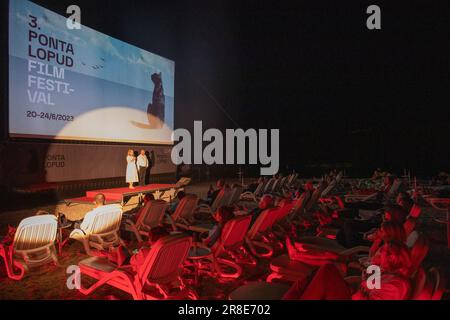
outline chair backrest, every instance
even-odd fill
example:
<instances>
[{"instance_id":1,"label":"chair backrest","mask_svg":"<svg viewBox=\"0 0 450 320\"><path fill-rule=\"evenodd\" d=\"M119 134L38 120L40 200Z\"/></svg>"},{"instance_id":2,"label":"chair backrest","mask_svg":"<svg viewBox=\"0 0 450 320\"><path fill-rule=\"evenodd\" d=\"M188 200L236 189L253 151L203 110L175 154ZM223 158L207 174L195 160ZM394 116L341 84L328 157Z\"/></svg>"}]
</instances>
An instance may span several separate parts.
<instances>
[{"instance_id":1,"label":"chair backrest","mask_svg":"<svg viewBox=\"0 0 450 320\"><path fill-rule=\"evenodd\" d=\"M172 217L173 221L176 221L181 218L186 219L188 220L192 218L198 202L198 198L196 195L190 194L186 194L180 201L171 217Z\"/></svg>"},{"instance_id":2,"label":"chair backrest","mask_svg":"<svg viewBox=\"0 0 450 320\"><path fill-rule=\"evenodd\" d=\"M252 239L257 235L266 231L271 228L277 217L277 212L275 211L279 210L279 207L273 207L275 208L270 208L263 211L261 213L251 227L248 233L248 239Z\"/></svg>"},{"instance_id":3,"label":"chair backrest","mask_svg":"<svg viewBox=\"0 0 450 320\"><path fill-rule=\"evenodd\" d=\"M305 206L305 210L308 211L316 204L322 192L322 190L320 186L313 191L313 192L310 198L306 204Z\"/></svg>"},{"instance_id":4,"label":"chair backrest","mask_svg":"<svg viewBox=\"0 0 450 320\"><path fill-rule=\"evenodd\" d=\"M229 201L231 196L231 190L230 188L225 186L225 187L222 188L216 197L211 206L211 211L214 212L220 207L228 204Z\"/></svg>"},{"instance_id":5,"label":"chair backrest","mask_svg":"<svg viewBox=\"0 0 450 320\"><path fill-rule=\"evenodd\" d=\"M116 231L118 231L120 227L122 216L122 209L120 205L114 204L109 205L105 205L94 209L95 215L92 220L92 223L88 226L86 230L82 230L88 234L104 234Z\"/></svg>"},{"instance_id":6,"label":"chair backrest","mask_svg":"<svg viewBox=\"0 0 450 320\"><path fill-rule=\"evenodd\" d=\"M57 220L56 216L50 215L42 215L40 216L35 216L23 219L20 223L16 231L13 244L14 250L28 250L40 248L50 244L54 243L57 232Z\"/></svg>"},{"instance_id":7,"label":"chair backrest","mask_svg":"<svg viewBox=\"0 0 450 320\"><path fill-rule=\"evenodd\" d=\"M429 272L430 276L434 283L433 291L431 296L431 300L441 300L442 297L446 286L446 282L442 275L437 268L431 268Z\"/></svg>"},{"instance_id":8,"label":"chair backrest","mask_svg":"<svg viewBox=\"0 0 450 320\"><path fill-rule=\"evenodd\" d=\"M277 180L276 178L270 190L268 191L272 192L275 192L279 186L281 182L282 178L278 178Z\"/></svg>"},{"instance_id":9,"label":"chair backrest","mask_svg":"<svg viewBox=\"0 0 450 320\"><path fill-rule=\"evenodd\" d=\"M253 194L256 196L259 196L262 192L266 184L266 182L262 181L264 182L260 182L255 190Z\"/></svg>"},{"instance_id":10,"label":"chair backrest","mask_svg":"<svg viewBox=\"0 0 450 320\"><path fill-rule=\"evenodd\" d=\"M402 183L403 182L399 179L395 179L390 189L389 190L386 195L387 199L389 199L391 200L395 198L398 193L400 187Z\"/></svg>"},{"instance_id":11,"label":"chair backrest","mask_svg":"<svg viewBox=\"0 0 450 320\"><path fill-rule=\"evenodd\" d=\"M407 240L407 245L410 249L411 259L412 264L411 269L412 272L416 272L421 266L423 261L426 257L429 251L429 244L428 240L425 236L414 231L410 235ZM413 242L411 238L415 233L418 236L413 238L416 240Z\"/></svg>"},{"instance_id":12,"label":"chair backrest","mask_svg":"<svg viewBox=\"0 0 450 320\"><path fill-rule=\"evenodd\" d=\"M289 176L286 176L282 178L279 184L278 189L283 189L286 184L288 180Z\"/></svg>"},{"instance_id":13,"label":"chair backrest","mask_svg":"<svg viewBox=\"0 0 450 320\"><path fill-rule=\"evenodd\" d=\"M234 218L227 222L223 228L221 235L219 248L226 250L234 249L242 245L244 241L246 235L251 221L251 215L245 215L247 216L242 216ZM215 253L220 253L219 251Z\"/></svg>"},{"instance_id":14,"label":"chair backrest","mask_svg":"<svg viewBox=\"0 0 450 320\"><path fill-rule=\"evenodd\" d=\"M333 180L322 192L320 196L321 197L326 197L334 188L336 184L336 180Z\"/></svg>"},{"instance_id":15,"label":"chair backrest","mask_svg":"<svg viewBox=\"0 0 450 320\"><path fill-rule=\"evenodd\" d=\"M290 221L297 216L303 214L305 207L309 200L311 196L309 192L305 192L300 195L300 196L295 202L292 208L290 217L288 218L289 220Z\"/></svg>"},{"instance_id":16,"label":"chair backrest","mask_svg":"<svg viewBox=\"0 0 450 320\"><path fill-rule=\"evenodd\" d=\"M139 231L142 228L152 229L160 224L164 216L167 206L167 202L163 200L151 200L144 206L142 214L139 217L138 221L136 222L136 226Z\"/></svg>"},{"instance_id":17,"label":"chair backrest","mask_svg":"<svg viewBox=\"0 0 450 320\"><path fill-rule=\"evenodd\" d=\"M238 185L237 185L231 189L231 193L227 205L230 206L234 205L236 203L240 200L240 195L242 194L243 188L242 186Z\"/></svg>"},{"instance_id":18,"label":"chair backrest","mask_svg":"<svg viewBox=\"0 0 450 320\"><path fill-rule=\"evenodd\" d=\"M144 262L141 266L138 271L139 278L144 282L147 280L151 283L160 283L164 284L178 278L181 267L187 256L192 243L192 238L189 236L181 234L176 235L172 235L160 238L152 247Z\"/></svg>"},{"instance_id":19,"label":"chair backrest","mask_svg":"<svg viewBox=\"0 0 450 320\"><path fill-rule=\"evenodd\" d=\"M290 186L294 183L298 176L298 173L295 173L291 175L287 183L288 186Z\"/></svg>"},{"instance_id":20,"label":"chair backrest","mask_svg":"<svg viewBox=\"0 0 450 320\"><path fill-rule=\"evenodd\" d=\"M275 182L276 179L275 178L271 178L267 183L264 188L263 193L269 192L270 191L272 187Z\"/></svg>"},{"instance_id":21,"label":"chair backrest","mask_svg":"<svg viewBox=\"0 0 450 320\"><path fill-rule=\"evenodd\" d=\"M335 179L337 185L342 179L343 177L343 171L340 171L337 175Z\"/></svg>"}]
</instances>

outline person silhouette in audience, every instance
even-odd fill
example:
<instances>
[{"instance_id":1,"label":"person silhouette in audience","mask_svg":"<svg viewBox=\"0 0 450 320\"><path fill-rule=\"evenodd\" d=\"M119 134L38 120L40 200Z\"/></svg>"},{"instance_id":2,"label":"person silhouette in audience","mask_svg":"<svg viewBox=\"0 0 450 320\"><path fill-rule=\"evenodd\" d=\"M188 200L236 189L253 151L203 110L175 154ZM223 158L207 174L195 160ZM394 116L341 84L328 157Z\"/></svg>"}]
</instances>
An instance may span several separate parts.
<instances>
[{"instance_id":1,"label":"person silhouette in audience","mask_svg":"<svg viewBox=\"0 0 450 320\"><path fill-rule=\"evenodd\" d=\"M233 218L234 218L233 207L223 206L216 210L216 211L213 215L213 217L216 222L215 226L209 231L207 238L203 240L203 244L210 248L214 246L214 245L219 239L222 233L223 228L225 224Z\"/></svg>"},{"instance_id":2,"label":"person silhouette in audience","mask_svg":"<svg viewBox=\"0 0 450 320\"><path fill-rule=\"evenodd\" d=\"M90 225L92 221L95 216L95 209L99 208L105 205L106 201L105 195L101 193L99 193L95 195L93 203L94 203L94 209L88 212L82 220L80 223L80 220L73 223L75 228L84 230L85 229Z\"/></svg>"},{"instance_id":3,"label":"person silhouette in audience","mask_svg":"<svg viewBox=\"0 0 450 320\"><path fill-rule=\"evenodd\" d=\"M257 207L249 212L252 218L251 219L250 227L252 226L262 212L267 209L272 208L274 205L274 200L272 196L268 194L266 194L261 197Z\"/></svg>"},{"instance_id":4,"label":"person silhouette in audience","mask_svg":"<svg viewBox=\"0 0 450 320\"><path fill-rule=\"evenodd\" d=\"M411 279L412 263L410 253L406 245L398 241L389 241L380 248L372 258L370 264L379 266L381 271L380 278L381 284L379 288L368 288L368 282L363 276L357 290L353 288L346 282L340 269L334 264L329 263L323 265L311 276L305 279L295 282L283 298L287 300L396 300L405 300L409 298L412 290Z\"/></svg>"}]
</instances>

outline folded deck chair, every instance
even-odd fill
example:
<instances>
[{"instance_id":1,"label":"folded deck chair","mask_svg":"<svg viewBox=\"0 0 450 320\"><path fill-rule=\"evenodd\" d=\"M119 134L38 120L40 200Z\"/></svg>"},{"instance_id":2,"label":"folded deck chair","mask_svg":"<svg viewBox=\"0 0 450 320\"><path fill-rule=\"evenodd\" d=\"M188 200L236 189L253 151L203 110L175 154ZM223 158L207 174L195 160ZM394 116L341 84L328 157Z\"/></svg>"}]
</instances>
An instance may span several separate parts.
<instances>
[{"instance_id":1,"label":"folded deck chair","mask_svg":"<svg viewBox=\"0 0 450 320\"><path fill-rule=\"evenodd\" d=\"M100 250L107 250L112 247L122 243L119 234L122 216L122 209L120 205L114 204L110 205L105 205L97 208L87 213L79 229L75 229L71 232L70 237L83 243L84 248L87 254L92 255L91 247Z\"/></svg>"},{"instance_id":2,"label":"folded deck chair","mask_svg":"<svg viewBox=\"0 0 450 320\"><path fill-rule=\"evenodd\" d=\"M221 236L211 249L206 249L208 253L201 259L204 261L208 261L211 270L209 274L216 277L234 279L239 278L242 274L243 269L240 264L251 264L256 265L256 261L247 251L244 246L245 237L251 221L251 216L246 216L236 217L227 222L223 228ZM190 250L194 251L198 248L194 247Z\"/></svg>"},{"instance_id":3,"label":"folded deck chair","mask_svg":"<svg viewBox=\"0 0 450 320\"><path fill-rule=\"evenodd\" d=\"M182 177L177 181L176 186L175 188L178 189L182 188L186 186L191 182L191 178L187 177Z\"/></svg>"},{"instance_id":4,"label":"folded deck chair","mask_svg":"<svg viewBox=\"0 0 450 320\"><path fill-rule=\"evenodd\" d=\"M12 246L10 248L1 246L0 251L0 255L4 258L8 276L15 280L20 280L23 276L25 271L31 268L52 262L58 265L58 260L54 244L57 233L57 220L56 216L50 215L41 215L27 218L22 220L17 228ZM18 269L19 273L15 275L14 268Z\"/></svg>"},{"instance_id":5,"label":"folded deck chair","mask_svg":"<svg viewBox=\"0 0 450 320\"><path fill-rule=\"evenodd\" d=\"M278 216L279 206L274 208L270 208L263 211L261 213L251 227L245 239L246 243L249 247L250 251L254 256L267 258L273 256L273 246L269 244L264 242L264 236L269 233ZM256 248L263 250L258 250Z\"/></svg>"},{"instance_id":6,"label":"folded deck chair","mask_svg":"<svg viewBox=\"0 0 450 320\"><path fill-rule=\"evenodd\" d=\"M291 187L294 185L298 176L298 173L295 173L291 174L287 182L287 183L286 187L290 188Z\"/></svg>"},{"instance_id":7,"label":"folded deck chair","mask_svg":"<svg viewBox=\"0 0 450 320\"><path fill-rule=\"evenodd\" d=\"M89 295L102 285L106 284L128 293L136 300L149 299L176 299L185 298L198 299L197 294L191 289L186 287L181 276L182 265L186 258L192 243L192 238L185 235L170 235L160 239L152 246L143 263L136 270L129 266L118 267L111 263L106 258L92 257L79 262L80 274L97 280L94 284L87 288L82 286L79 291L85 295Z\"/></svg>"},{"instance_id":8,"label":"folded deck chair","mask_svg":"<svg viewBox=\"0 0 450 320\"><path fill-rule=\"evenodd\" d=\"M142 242L142 236L148 237L150 230L158 226L162 223L167 206L167 202L163 200L152 200L147 203L142 209L142 211L135 223L132 219L126 219L125 224L125 230L135 233L136 239L140 242Z\"/></svg>"}]
</instances>

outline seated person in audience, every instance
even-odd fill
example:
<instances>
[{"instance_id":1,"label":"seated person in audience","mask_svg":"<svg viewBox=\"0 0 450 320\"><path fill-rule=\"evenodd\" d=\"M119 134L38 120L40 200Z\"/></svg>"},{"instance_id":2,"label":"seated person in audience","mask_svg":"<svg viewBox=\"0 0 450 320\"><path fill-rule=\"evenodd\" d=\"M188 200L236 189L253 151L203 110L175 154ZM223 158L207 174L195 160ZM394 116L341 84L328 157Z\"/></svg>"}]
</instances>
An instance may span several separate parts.
<instances>
[{"instance_id":1,"label":"seated person in audience","mask_svg":"<svg viewBox=\"0 0 450 320\"><path fill-rule=\"evenodd\" d=\"M372 241L372 245L369 252L369 257L373 257L378 250L382 245L391 241L397 241L403 243L406 241L406 234L403 225L401 224L389 221L385 221L378 230L368 236L368 240Z\"/></svg>"},{"instance_id":2,"label":"seated person in audience","mask_svg":"<svg viewBox=\"0 0 450 320\"><path fill-rule=\"evenodd\" d=\"M201 204L205 204L212 205L217 196L224 187L226 186L224 181L223 179L219 179L216 183L216 188L215 190L211 184L210 186L207 195L207 200L199 200L200 205Z\"/></svg>"},{"instance_id":3,"label":"seated person in audience","mask_svg":"<svg viewBox=\"0 0 450 320\"><path fill-rule=\"evenodd\" d=\"M169 214L173 214L176 210L177 207L181 200L182 199L185 197L186 193L183 191L179 191L176 197L169 206L167 211L168 211Z\"/></svg>"},{"instance_id":4,"label":"seated person in audience","mask_svg":"<svg viewBox=\"0 0 450 320\"><path fill-rule=\"evenodd\" d=\"M260 184L265 182L265 178L264 177L260 177L256 182L250 184L247 188L242 191L245 192L249 192L254 193L259 185Z\"/></svg>"},{"instance_id":5,"label":"seated person in audience","mask_svg":"<svg viewBox=\"0 0 450 320\"><path fill-rule=\"evenodd\" d=\"M260 214L266 209L270 208L274 206L274 200L272 196L268 194L262 196L257 207L250 211L249 213L252 217L250 225L250 227L252 226Z\"/></svg>"},{"instance_id":6,"label":"seated person in audience","mask_svg":"<svg viewBox=\"0 0 450 320\"><path fill-rule=\"evenodd\" d=\"M91 223L95 215L95 209L96 209L105 205L106 201L104 194L100 193L99 193L95 195L94 200L94 209L93 209L87 213L81 222L79 221L74 222L74 228L82 229L83 230L87 228Z\"/></svg>"},{"instance_id":7,"label":"seated person in audience","mask_svg":"<svg viewBox=\"0 0 450 320\"><path fill-rule=\"evenodd\" d=\"M408 212L404 210L401 206L397 205L391 205L386 208L384 212L383 219L385 221L390 221L395 222L401 224L405 223L406 219L408 215Z\"/></svg>"},{"instance_id":8,"label":"seated person in audience","mask_svg":"<svg viewBox=\"0 0 450 320\"><path fill-rule=\"evenodd\" d=\"M403 208L406 212L410 212L414 204L414 202L411 198L407 193L402 191L401 193L400 191L396 198L396 204Z\"/></svg>"},{"instance_id":9,"label":"seated person in audience","mask_svg":"<svg viewBox=\"0 0 450 320\"><path fill-rule=\"evenodd\" d=\"M220 237L224 226L228 221L234 218L233 208L227 206L223 206L216 210L216 211L213 215L213 217L216 222L215 226L209 231L207 238L203 240L203 244L210 248L215 244Z\"/></svg>"},{"instance_id":10,"label":"seated person in audience","mask_svg":"<svg viewBox=\"0 0 450 320\"><path fill-rule=\"evenodd\" d=\"M399 300L404 300L408 299L412 291L412 287L410 279L412 263L409 250L403 243L395 241L390 241L382 246L377 252L371 260L371 264L379 266L381 270L380 288L369 289L366 279L362 278L358 290L354 293L352 288L344 279L342 272L333 264L326 264L320 267L316 273L311 277L304 280L297 281L285 295L283 299L292 300Z\"/></svg>"}]
</instances>

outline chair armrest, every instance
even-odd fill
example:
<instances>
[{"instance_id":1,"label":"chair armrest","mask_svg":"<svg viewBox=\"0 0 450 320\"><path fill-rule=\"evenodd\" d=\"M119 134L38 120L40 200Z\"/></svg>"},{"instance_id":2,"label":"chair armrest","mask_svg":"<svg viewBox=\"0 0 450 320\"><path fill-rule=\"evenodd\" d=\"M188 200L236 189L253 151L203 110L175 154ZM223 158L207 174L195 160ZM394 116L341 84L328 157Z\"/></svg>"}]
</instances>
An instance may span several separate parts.
<instances>
[{"instance_id":1,"label":"chair armrest","mask_svg":"<svg viewBox=\"0 0 450 320\"><path fill-rule=\"evenodd\" d=\"M83 239L88 237L86 233L81 229L75 229L70 233L69 238L70 238L78 240L79 239Z\"/></svg>"}]
</instances>

